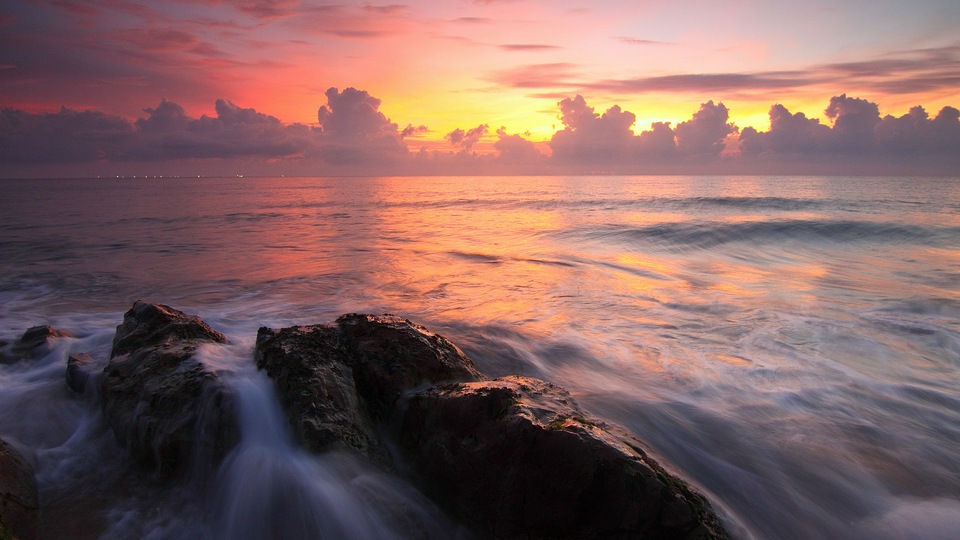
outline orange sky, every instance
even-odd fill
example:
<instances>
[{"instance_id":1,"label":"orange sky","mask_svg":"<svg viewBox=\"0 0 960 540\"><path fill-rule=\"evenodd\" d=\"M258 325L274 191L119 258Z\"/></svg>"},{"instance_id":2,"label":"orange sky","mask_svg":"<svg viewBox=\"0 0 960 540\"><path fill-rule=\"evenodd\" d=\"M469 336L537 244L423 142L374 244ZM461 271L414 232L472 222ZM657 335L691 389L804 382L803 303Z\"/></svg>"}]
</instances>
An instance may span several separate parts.
<instances>
[{"instance_id":1,"label":"orange sky","mask_svg":"<svg viewBox=\"0 0 960 540\"><path fill-rule=\"evenodd\" d=\"M954 0L833 2L757 1L611 1L593 2L510 0L331 4L296 0L152 1L131 2L66 0L37 4L16 0L0 8L3 47L0 56L1 105L33 112L88 108L135 118L164 99L180 103L191 115L212 114L214 101L220 97L289 122L313 123L327 87L357 87L382 100L381 111L400 127L426 125L430 130L408 140L413 145L441 141L451 130L486 124L491 128L484 140L491 141L498 126L542 142L560 127L556 102L580 93L600 112L615 104L638 116L633 130L638 133L655 121L682 122L707 100L723 101L736 125L767 129L767 112L774 102L819 119L831 96L845 93L879 103L882 114L900 115L918 103L934 113L944 105L960 105L960 4Z\"/></svg>"}]
</instances>

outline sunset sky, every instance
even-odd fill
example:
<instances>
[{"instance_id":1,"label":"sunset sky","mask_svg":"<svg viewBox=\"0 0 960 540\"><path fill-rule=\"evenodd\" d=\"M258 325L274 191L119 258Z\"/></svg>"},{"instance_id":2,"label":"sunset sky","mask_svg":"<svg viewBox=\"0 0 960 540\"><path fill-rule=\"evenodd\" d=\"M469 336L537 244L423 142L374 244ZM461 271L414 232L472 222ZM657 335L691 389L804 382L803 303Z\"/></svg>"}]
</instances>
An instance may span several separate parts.
<instances>
[{"instance_id":1,"label":"sunset sky","mask_svg":"<svg viewBox=\"0 0 960 540\"><path fill-rule=\"evenodd\" d=\"M572 127L562 119L560 102L578 96L599 116L612 107L635 116L627 127L638 136L659 121L674 127L690 119L707 101L725 106L736 137L745 127L768 132L772 104L832 126L825 112L834 97L843 96L877 105L880 116L901 117L920 104L932 120L945 106L960 107L960 3L955 0L788 1L784 0L682 1L455 0L447 2L408 1L400 3L214 0L199 1L11 0L0 6L0 107L33 118L62 111L92 111L132 123L146 118L165 101L180 106L184 118L218 117L217 99L241 111L273 117L284 126L299 124L319 129L318 108L330 104L328 89L355 89L369 96L387 125L394 124L407 151L498 153L493 144L511 135L530 142L545 156L557 151L550 143L558 131ZM122 159L109 148L100 150L100 162ZM149 159L211 157L201 153L172 156L169 152ZM295 149L268 158L306 155L300 146ZM25 138L8 130L24 124L8 121L6 138ZM9 164L41 160L7 156Z\"/></svg>"}]
</instances>

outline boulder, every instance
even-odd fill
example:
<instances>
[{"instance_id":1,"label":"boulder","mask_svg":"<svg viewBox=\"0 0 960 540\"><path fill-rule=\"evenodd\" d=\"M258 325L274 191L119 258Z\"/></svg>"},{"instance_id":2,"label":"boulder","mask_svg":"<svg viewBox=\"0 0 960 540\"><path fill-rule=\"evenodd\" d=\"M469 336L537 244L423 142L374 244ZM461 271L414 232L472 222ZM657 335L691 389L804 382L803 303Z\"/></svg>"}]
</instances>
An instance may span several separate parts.
<instances>
[{"instance_id":1,"label":"boulder","mask_svg":"<svg viewBox=\"0 0 960 540\"><path fill-rule=\"evenodd\" d=\"M95 367L93 361L93 357L87 353L77 353L68 356L66 373L65 377L68 388L77 393L82 394L85 392L89 379L95 372Z\"/></svg>"},{"instance_id":2,"label":"boulder","mask_svg":"<svg viewBox=\"0 0 960 540\"><path fill-rule=\"evenodd\" d=\"M328 324L277 329L260 328L255 355L258 366L274 380L281 401L300 440L313 451L344 447L382 462L384 443L377 440L378 433L394 433L390 446L397 449L405 467L425 492L484 538L588 538L611 537L668 538L727 538L726 531L707 501L645 453L640 442L625 432L587 415L567 392L547 382L521 376L487 380L455 344L399 316L347 314Z\"/></svg>"},{"instance_id":3,"label":"boulder","mask_svg":"<svg viewBox=\"0 0 960 540\"><path fill-rule=\"evenodd\" d=\"M118 440L128 449L136 460L155 469L161 477L167 478L189 467L196 473L209 473L238 440L239 430L235 413L234 398L217 374L194 357L197 348L206 343L225 343L227 339L196 316L190 316L164 305L138 302L126 314L114 337L110 361L104 369L100 384L102 408L106 419Z\"/></svg>"},{"instance_id":4,"label":"boulder","mask_svg":"<svg viewBox=\"0 0 960 540\"><path fill-rule=\"evenodd\" d=\"M64 337L74 337L70 333L64 330L54 328L48 325L40 325L29 328L10 348L12 355L0 355L0 363L11 363L24 358L34 358L43 356L51 351L52 341L57 338Z\"/></svg>"},{"instance_id":5,"label":"boulder","mask_svg":"<svg viewBox=\"0 0 960 540\"><path fill-rule=\"evenodd\" d=\"M273 379L280 401L290 420L295 435L304 447L315 452L336 449L349 449L381 463L387 462L387 453L377 437L359 397L354 382L354 374L336 328L330 325L314 325L279 329L259 328L255 351L256 365Z\"/></svg>"},{"instance_id":6,"label":"boulder","mask_svg":"<svg viewBox=\"0 0 960 540\"><path fill-rule=\"evenodd\" d=\"M316 452L332 449L349 449L383 464L388 464L387 452L377 436L374 422L388 418L396 402L404 392L446 381L478 380L483 378L470 361L457 347L444 338L400 317L349 314L339 317L334 325L326 324L279 329L261 328L258 333L255 355L257 366L273 379L281 402L290 420L295 434L305 447Z\"/></svg>"},{"instance_id":7,"label":"boulder","mask_svg":"<svg viewBox=\"0 0 960 540\"><path fill-rule=\"evenodd\" d=\"M525 377L510 376L494 380L440 385L409 397L398 435L400 448L427 493L480 534L494 538L578 538L621 537L650 538L727 538L725 530L705 499L662 468L642 450L640 442L621 431L587 415L565 391L549 383Z\"/></svg>"},{"instance_id":8,"label":"boulder","mask_svg":"<svg viewBox=\"0 0 960 540\"><path fill-rule=\"evenodd\" d=\"M38 517L38 494L32 465L27 459L8 443L0 439L0 538L25 540L35 538L37 533Z\"/></svg>"},{"instance_id":9,"label":"boulder","mask_svg":"<svg viewBox=\"0 0 960 540\"><path fill-rule=\"evenodd\" d=\"M336 322L354 368L354 374L359 393L366 399L373 417L381 419L388 417L398 399L407 391L417 388L421 389L438 383L464 381L477 381L485 378L459 348L445 338L403 318L387 314L380 316L360 314L347 314L338 318Z\"/></svg>"}]
</instances>

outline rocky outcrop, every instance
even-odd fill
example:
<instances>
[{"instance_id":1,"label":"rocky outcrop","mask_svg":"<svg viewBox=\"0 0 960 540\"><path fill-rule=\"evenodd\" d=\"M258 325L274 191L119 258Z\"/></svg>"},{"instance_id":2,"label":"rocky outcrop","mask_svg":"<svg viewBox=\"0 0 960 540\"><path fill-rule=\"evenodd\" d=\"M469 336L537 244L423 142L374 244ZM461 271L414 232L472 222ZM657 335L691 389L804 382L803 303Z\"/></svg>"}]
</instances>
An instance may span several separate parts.
<instances>
[{"instance_id":1,"label":"rocky outcrop","mask_svg":"<svg viewBox=\"0 0 960 540\"><path fill-rule=\"evenodd\" d=\"M154 468L164 478L188 468L195 473L209 472L238 440L238 429L232 395L219 377L194 357L196 350L205 343L225 343L226 338L201 320L164 305L137 302L126 314L114 337L110 361L104 369L100 383L101 401L105 417L117 438L139 462Z\"/></svg>"},{"instance_id":2,"label":"rocky outcrop","mask_svg":"<svg viewBox=\"0 0 960 540\"><path fill-rule=\"evenodd\" d=\"M64 337L74 337L69 332L46 325L40 325L29 328L14 344L8 348L9 353L0 353L0 363L9 364L27 358L37 358L47 354L51 351L53 339ZM1 342L4 347L7 343Z\"/></svg>"},{"instance_id":3,"label":"rocky outcrop","mask_svg":"<svg viewBox=\"0 0 960 540\"><path fill-rule=\"evenodd\" d=\"M390 464L386 449L378 437L374 421L387 418L395 403L405 391L446 381L475 380L483 378L466 356L449 341L403 318L388 315L380 316L349 314L341 317L333 324L291 327L278 330L262 327L258 333L255 354L256 365L273 379L282 405L287 413L296 436L306 448L316 452L334 449L349 449L385 465Z\"/></svg>"},{"instance_id":4,"label":"rocky outcrop","mask_svg":"<svg viewBox=\"0 0 960 540\"><path fill-rule=\"evenodd\" d=\"M65 377L67 386L73 391L77 393L82 394L86 391L89 380L95 373L95 369L92 356L86 352L68 355L67 366Z\"/></svg>"},{"instance_id":5,"label":"rocky outcrop","mask_svg":"<svg viewBox=\"0 0 960 540\"><path fill-rule=\"evenodd\" d=\"M38 494L32 464L15 449L0 438L0 539L9 539L28 540L36 537L38 515Z\"/></svg>"},{"instance_id":6,"label":"rocky outcrop","mask_svg":"<svg viewBox=\"0 0 960 540\"><path fill-rule=\"evenodd\" d=\"M540 380L514 376L488 381L441 385L411 396L399 432L399 445L427 491L480 534L495 538L725 538L726 532L704 498L664 470L641 449L641 443L625 433L587 416L565 390Z\"/></svg>"},{"instance_id":7,"label":"rocky outcrop","mask_svg":"<svg viewBox=\"0 0 960 540\"><path fill-rule=\"evenodd\" d=\"M374 417L384 419L390 414L396 402L405 392L415 388L421 388L444 382L483 380L483 376L459 348L446 339L406 319L391 315L378 316L361 314L347 314L337 319L337 324L354 370L354 376L358 389L366 400Z\"/></svg>"},{"instance_id":8,"label":"rocky outcrop","mask_svg":"<svg viewBox=\"0 0 960 540\"><path fill-rule=\"evenodd\" d=\"M515 377L487 380L461 351L448 340L400 317L348 314L331 325L302 326L276 330L261 328L257 338L256 364L274 379L282 402L300 438L313 450L347 447L380 460L383 455L374 434L392 432L405 467L427 493L484 538L727 538L724 527L705 499L650 458L635 438L586 414L566 391L538 379Z\"/></svg>"},{"instance_id":9,"label":"rocky outcrop","mask_svg":"<svg viewBox=\"0 0 960 540\"><path fill-rule=\"evenodd\" d=\"M274 381L278 396L291 421L294 433L303 446L314 452L335 449L349 449L383 464L387 461L387 453L377 437L356 390L352 368L336 327L329 325L291 327L279 330L259 328L254 357L258 368L265 371Z\"/></svg>"}]
</instances>

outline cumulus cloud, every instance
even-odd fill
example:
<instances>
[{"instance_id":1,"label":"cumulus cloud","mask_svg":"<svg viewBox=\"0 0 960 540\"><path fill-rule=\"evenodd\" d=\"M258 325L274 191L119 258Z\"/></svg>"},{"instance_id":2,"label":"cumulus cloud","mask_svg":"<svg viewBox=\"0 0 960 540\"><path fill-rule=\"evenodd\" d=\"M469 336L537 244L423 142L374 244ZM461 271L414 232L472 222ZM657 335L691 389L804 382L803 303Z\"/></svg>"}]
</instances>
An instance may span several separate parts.
<instances>
[{"instance_id":1,"label":"cumulus cloud","mask_svg":"<svg viewBox=\"0 0 960 540\"><path fill-rule=\"evenodd\" d=\"M493 144L494 148L498 153L498 158L504 162L514 164L535 164L543 160L544 156L531 141L518 134L508 134L505 127L500 127L496 132L498 137L497 141Z\"/></svg>"},{"instance_id":2,"label":"cumulus cloud","mask_svg":"<svg viewBox=\"0 0 960 540\"><path fill-rule=\"evenodd\" d=\"M729 121L729 111L721 102L707 101L686 120L678 123L656 122L637 134L636 116L616 104L599 113L579 94L557 102L561 126L546 143L551 152L545 155L528 135L509 133L505 126L497 129L492 153L474 152L475 145L490 132L488 124L452 131L444 136L456 149L452 152L422 150L411 155L403 138L429 131L426 126L409 124L402 130L380 111L380 100L361 90L330 88L317 114L318 126L285 124L275 117L222 99L215 102L215 115L194 117L175 101L162 101L134 121L97 111L78 111L66 108L50 113L33 113L12 109L0 109L0 160L7 174L58 164L87 164L90 171L109 164L205 163L208 171L235 163L273 166L258 170L306 174L549 174L596 172L631 174L647 172L723 172L789 171L858 172L904 171L911 174L960 174L960 110L945 106L934 116L918 105L901 116L881 115L877 103L843 94L831 98L819 120L777 104L769 109L770 127L766 132L750 127L740 130ZM739 154L724 146L739 131Z\"/></svg>"},{"instance_id":3,"label":"cumulus cloud","mask_svg":"<svg viewBox=\"0 0 960 540\"><path fill-rule=\"evenodd\" d=\"M724 149L724 140L729 134L736 133L739 129L733 124L727 122L729 115L728 109L721 103L715 105L713 101L709 101L701 105L700 109L694 114L692 119L678 124L675 130L676 136L677 150L681 155L697 158L709 158L719 156Z\"/></svg>"},{"instance_id":4,"label":"cumulus cloud","mask_svg":"<svg viewBox=\"0 0 960 540\"><path fill-rule=\"evenodd\" d=\"M861 151L872 148L874 140L874 130L880 121L879 108L877 104L858 98L848 98L845 94L831 98L829 105L825 111L826 116L834 122L832 133L833 142L839 150Z\"/></svg>"},{"instance_id":5,"label":"cumulus cloud","mask_svg":"<svg viewBox=\"0 0 960 540\"><path fill-rule=\"evenodd\" d=\"M380 162L393 160L407 153L407 149L402 140L403 135L399 130L397 124L390 121L379 109L381 101L364 91L350 87L341 92L336 88L331 87L326 91L327 105L321 106L318 111L318 119L323 135L320 153L326 160L336 164L358 164L368 160Z\"/></svg>"},{"instance_id":6,"label":"cumulus cloud","mask_svg":"<svg viewBox=\"0 0 960 540\"><path fill-rule=\"evenodd\" d=\"M792 113L779 103L770 108L770 131L760 132L753 128L745 128L740 136L741 148L744 157L786 161L866 163L913 163L954 167L954 171L960 170L960 111L952 107L945 107L932 119L923 107L915 106L907 113L898 117L887 115L881 118L878 105L865 99L849 97L844 94L832 98L824 112L833 126L821 124L819 120L807 118L803 113Z\"/></svg>"},{"instance_id":7,"label":"cumulus cloud","mask_svg":"<svg viewBox=\"0 0 960 540\"><path fill-rule=\"evenodd\" d=\"M465 151L470 151L475 144L488 132L488 124L483 124L466 131L458 128L446 135L445 138L453 145Z\"/></svg>"},{"instance_id":8,"label":"cumulus cloud","mask_svg":"<svg viewBox=\"0 0 960 540\"><path fill-rule=\"evenodd\" d=\"M109 115L96 111L75 111L64 107L57 113L33 114L13 109L0 109L0 163L28 163L33 164L82 162L116 158L117 151L130 137L135 135L135 127L121 117Z\"/></svg>"},{"instance_id":9,"label":"cumulus cloud","mask_svg":"<svg viewBox=\"0 0 960 540\"><path fill-rule=\"evenodd\" d=\"M76 111L64 108L58 113L34 114L6 108L0 114L0 161L10 163L87 163L101 160L116 161L145 161L243 158L313 160L334 165L361 165L393 162L406 155L408 151L396 126L378 110L380 101L364 92L349 88L341 92L332 87L326 94L328 101L318 112L321 128L313 128L300 124L284 124L275 117L220 99L215 104L216 116L191 117L178 103L164 100L157 107L145 109L146 116L132 121L94 111Z\"/></svg>"},{"instance_id":10,"label":"cumulus cloud","mask_svg":"<svg viewBox=\"0 0 960 540\"><path fill-rule=\"evenodd\" d=\"M635 114L622 110L617 104L611 107L601 115L595 112L594 108L589 106L581 95L559 101L561 118L564 128L553 135L549 143L555 159L564 162L587 164L599 164L616 163L633 159L636 154L636 138L631 128L636 119Z\"/></svg>"},{"instance_id":11,"label":"cumulus cloud","mask_svg":"<svg viewBox=\"0 0 960 540\"><path fill-rule=\"evenodd\" d=\"M753 155L760 154L768 151L781 155L792 155L813 153L819 151L826 142L831 128L822 124L816 119L809 119L801 112L792 115L782 104L776 104L771 107L769 114L771 128L769 132L761 134L751 127L745 128L740 136L741 150L744 154Z\"/></svg>"}]
</instances>

